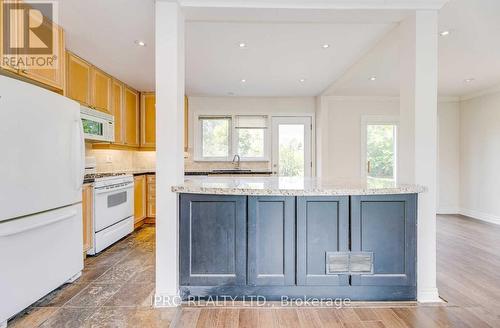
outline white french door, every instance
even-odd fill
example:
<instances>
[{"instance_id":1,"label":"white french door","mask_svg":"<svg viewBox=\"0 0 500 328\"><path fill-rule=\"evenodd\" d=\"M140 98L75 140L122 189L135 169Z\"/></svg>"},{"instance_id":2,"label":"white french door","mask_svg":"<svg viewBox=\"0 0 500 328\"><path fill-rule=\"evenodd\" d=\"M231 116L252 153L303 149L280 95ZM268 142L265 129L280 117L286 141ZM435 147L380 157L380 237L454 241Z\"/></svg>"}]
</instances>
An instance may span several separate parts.
<instances>
[{"instance_id":1,"label":"white french door","mask_svg":"<svg viewBox=\"0 0 500 328\"><path fill-rule=\"evenodd\" d=\"M289 177L310 177L312 174L312 138L311 134L312 130L312 117L272 117L272 157L273 175Z\"/></svg>"}]
</instances>

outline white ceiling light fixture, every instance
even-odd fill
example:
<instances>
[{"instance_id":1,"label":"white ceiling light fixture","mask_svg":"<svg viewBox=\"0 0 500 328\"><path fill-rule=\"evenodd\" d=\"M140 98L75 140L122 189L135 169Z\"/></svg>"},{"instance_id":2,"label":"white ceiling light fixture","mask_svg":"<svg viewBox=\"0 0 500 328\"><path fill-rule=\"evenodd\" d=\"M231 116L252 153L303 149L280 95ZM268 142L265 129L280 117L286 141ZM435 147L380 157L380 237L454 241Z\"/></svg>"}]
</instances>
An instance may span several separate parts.
<instances>
[{"instance_id":1,"label":"white ceiling light fixture","mask_svg":"<svg viewBox=\"0 0 500 328\"><path fill-rule=\"evenodd\" d=\"M376 81L377 80L377 76L372 76L368 79L371 81Z\"/></svg>"},{"instance_id":2,"label":"white ceiling light fixture","mask_svg":"<svg viewBox=\"0 0 500 328\"><path fill-rule=\"evenodd\" d=\"M475 81L475 79L473 78L468 78L464 80L464 83L471 83Z\"/></svg>"},{"instance_id":3,"label":"white ceiling light fixture","mask_svg":"<svg viewBox=\"0 0 500 328\"><path fill-rule=\"evenodd\" d=\"M135 44L141 47L145 47L146 45L146 43L144 41L140 40L135 40Z\"/></svg>"},{"instance_id":4,"label":"white ceiling light fixture","mask_svg":"<svg viewBox=\"0 0 500 328\"><path fill-rule=\"evenodd\" d=\"M439 35L443 37L446 36L447 36L451 33L450 32L449 30L445 30L440 32L439 31Z\"/></svg>"},{"instance_id":5,"label":"white ceiling light fixture","mask_svg":"<svg viewBox=\"0 0 500 328\"><path fill-rule=\"evenodd\" d=\"M322 47L323 49L327 49L331 46L328 44L323 44Z\"/></svg>"},{"instance_id":6,"label":"white ceiling light fixture","mask_svg":"<svg viewBox=\"0 0 500 328\"><path fill-rule=\"evenodd\" d=\"M246 48L247 48L247 44L244 42L240 42L239 45L239 47L243 49Z\"/></svg>"},{"instance_id":7,"label":"white ceiling light fixture","mask_svg":"<svg viewBox=\"0 0 500 328\"><path fill-rule=\"evenodd\" d=\"M299 79L300 84L301 83L303 83L307 80L303 78Z\"/></svg>"},{"instance_id":8,"label":"white ceiling light fixture","mask_svg":"<svg viewBox=\"0 0 500 328\"><path fill-rule=\"evenodd\" d=\"M246 83L246 79L241 79L240 82L242 83Z\"/></svg>"}]
</instances>

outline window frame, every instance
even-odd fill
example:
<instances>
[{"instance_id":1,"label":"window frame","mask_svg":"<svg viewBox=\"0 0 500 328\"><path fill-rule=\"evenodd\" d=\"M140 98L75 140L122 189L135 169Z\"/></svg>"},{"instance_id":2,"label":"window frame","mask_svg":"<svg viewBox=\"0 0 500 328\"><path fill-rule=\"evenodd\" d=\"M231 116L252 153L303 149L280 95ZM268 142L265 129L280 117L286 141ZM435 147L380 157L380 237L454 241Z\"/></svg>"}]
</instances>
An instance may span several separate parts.
<instances>
[{"instance_id":1,"label":"window frame","mask_svg":"<svg viewBox=\"0 0 500 328\"><path fill-rule=\"evenodd\" d=\"M400 129L399 124L399 116L385 115L362 115L361 120L361 149L360 160L361 158L360 169L361 177L363 181L366 181L368 177L366 168L367 162L367 125L391 125L395 126L394 137L394 179L397 184L399 180L399 151L398 153Z\"/></svg>"},{"instance_id":2,"label":"window frame","mask_svg":"<svg viewBox=\"0 0 500 328\"><path fill-rule=\"evenodd\" d=\"M230 161L229 157L231 156L232 152L233 144L232 135L233 123L233 119L231 115L197 115L197 125L198 123L196 142L197 140L196 147L196 156L198 161ZM226 119L229 121L228 132L228 157L203 157L203 127L202 120L204 119Z\"/></svg>"},{"instance_id":3,"label":"window frame","mask_svg":"<svg viewBox=\"0 0 500 328\"><path fill-rule=\"evenodd\" d=\"M270 140L271 134L271 129L269 125L271 117L267 114L250 113L232 114L225 115L223 114L203 114L195 113L194 115L196 127L195 129L196 133L194 136L194 161L203 162L232 162L235 155L239 155L237 152L239 141L239 137L238 128L236 128L235 123L238 116L261 116L266 118L266 128L263 128L264 132L264 157L244 157L240 155L240 161L243 162L266 162L270 161L270 150L271 144ZM203 142L202 119L205 118L225 118L229 119L229 148L228 157L204 157L202 153Z\"/></svg>"}]
</instances>

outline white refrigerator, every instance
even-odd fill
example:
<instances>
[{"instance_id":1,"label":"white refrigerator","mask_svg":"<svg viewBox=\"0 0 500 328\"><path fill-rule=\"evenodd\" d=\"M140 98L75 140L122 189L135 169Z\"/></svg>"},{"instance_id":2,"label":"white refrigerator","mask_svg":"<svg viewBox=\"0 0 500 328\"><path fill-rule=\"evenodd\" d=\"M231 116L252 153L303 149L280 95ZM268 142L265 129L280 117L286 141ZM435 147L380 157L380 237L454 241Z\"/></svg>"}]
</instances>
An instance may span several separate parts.
<instances>
[{"instance_id":1,"label":"white refrigerator","mask_svg":"<svg viewBox=\"0 0 500 328\"><path fill-rule=\"evenodd\" d=\"M85 149L80 114L80 107L78 103L48 90L4 76L0 76L0 293L0 328L11 317L64 283L79 276L83 267L83 251L81 191L84 172L84 155Z\"/></svg>"}]
</instances>

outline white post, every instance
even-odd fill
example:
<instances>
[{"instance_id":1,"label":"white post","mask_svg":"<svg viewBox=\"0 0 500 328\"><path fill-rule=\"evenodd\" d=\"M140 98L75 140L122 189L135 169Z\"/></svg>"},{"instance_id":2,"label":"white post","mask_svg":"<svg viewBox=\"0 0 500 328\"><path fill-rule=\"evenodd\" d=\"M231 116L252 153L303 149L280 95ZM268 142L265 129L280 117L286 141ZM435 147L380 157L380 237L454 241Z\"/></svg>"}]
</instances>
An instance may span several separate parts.
<instances>
[{"instance_id":1,"label":"white post","mask_svg":"<svg viewBox=\"0 0 500 328\"><path fill-rule=\"evenodd\" d=\"M414 183L426 186L428 191L419 195L418 207L417 294L418 302L440 302L436 282L436 220L437 156L437 106L438 46L437 11L418 11L400 24L400 69L401 73L400 86L400 153L400 182L407 183Z\"/></svg>"},{"instance_id":2,"label":"white post","mask_svg":"<svg viewBox=\"0 0 500 328\"><path fill-rule=\"evenodd\" d=\"M156 152L157 158L156 177L156 285L155 306L174 306L178 304L178 253L178 204L177 195L171 191L171 187L182 183L184 172L183 134L184 122L184 48L184 19L181 9L177 3L160 0L156 0L156 56Z\"/></svg>"}]
</instances>

